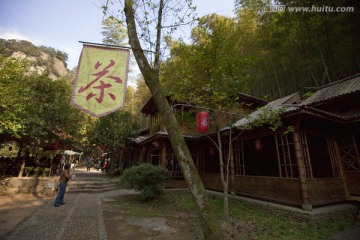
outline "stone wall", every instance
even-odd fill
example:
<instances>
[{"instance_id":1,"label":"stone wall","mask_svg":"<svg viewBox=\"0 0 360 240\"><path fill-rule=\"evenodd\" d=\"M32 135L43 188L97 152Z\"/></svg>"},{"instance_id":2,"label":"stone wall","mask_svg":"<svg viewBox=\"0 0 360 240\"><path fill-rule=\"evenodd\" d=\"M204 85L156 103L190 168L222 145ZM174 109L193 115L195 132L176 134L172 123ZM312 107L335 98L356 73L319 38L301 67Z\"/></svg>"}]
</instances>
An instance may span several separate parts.
<instances>
[{"instance_id":1,"label":"stone wall","mask_svg":"<svg viewBox=\"0 0 360 240\"><path fill-rule=\"evenodd\" d=\"M5 187L3 185L2 191L4 191L7 193L35 193L41 195L54 195L58 182L57 178L52 177L48 178L34 177L27 177L23 178L11 177L12 178L8 178L8 181Z\"/></svg>"}]
</instances>

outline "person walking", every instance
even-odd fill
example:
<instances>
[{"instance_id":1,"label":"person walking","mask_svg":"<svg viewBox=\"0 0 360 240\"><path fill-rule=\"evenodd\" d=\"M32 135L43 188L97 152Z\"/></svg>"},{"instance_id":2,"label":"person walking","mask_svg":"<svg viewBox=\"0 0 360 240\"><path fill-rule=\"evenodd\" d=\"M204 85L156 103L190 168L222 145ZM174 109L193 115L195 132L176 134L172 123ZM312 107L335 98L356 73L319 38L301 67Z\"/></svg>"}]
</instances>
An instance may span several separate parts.
<instances>
[{"instance_id":1,"label":"person walking","mask_svg":"<svg viewBox=\"0 0 360 240\"><path fill-rule=\"evenodd\" d=\"M88 157L86 161L87 171L90 171L91 166L93 159L92 157Z\"/></svg>"},{"instance_id":2,"label":"person walking","mask_svg":"<svg viewBox=\"0 0 360 240\"><path fill-rule=\"evenodd\" d=\"M60 176L59 190L54 204L55 207L59 207L61 205L65 204L64 199L67 183L71 177L70 170L70 164L68 163L66 163L64 167L64 170L61 171Z\"/></svg>"}]
</instances>

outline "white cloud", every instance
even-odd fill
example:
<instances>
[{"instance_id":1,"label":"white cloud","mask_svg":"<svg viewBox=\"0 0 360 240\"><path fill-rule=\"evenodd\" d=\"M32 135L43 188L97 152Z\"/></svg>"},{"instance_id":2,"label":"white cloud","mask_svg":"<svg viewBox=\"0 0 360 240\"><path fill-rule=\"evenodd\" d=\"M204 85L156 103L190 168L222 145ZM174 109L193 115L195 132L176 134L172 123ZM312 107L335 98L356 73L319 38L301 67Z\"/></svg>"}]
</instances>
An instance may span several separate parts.
<instances>
[{"instance_id":1,"label":"white cloud","mask_svg":"<svg viewBox=\"0 0 360 240\"><path fill-rule=\"evenodd\" d=\"M21 33L15 28L8 28L0 27L0 38L5 39L14 39L30 41L30 38L25 35L24 35Z\"/></svg>"},{"instance_id":2,"label":"white cloud","mask_svg":"<svg viewBox=\"0 0 360 240\"><path fill-rule=\"evenodd\" d=\"M53 47L58 50L65 52L68 54L68 58L67 65L68 63L68 68L72 70L75 67L77 67L79 58L81 53L82 45L78 43L66 43L62 42L61 44L55 43Z\"/></svg>"}]
</instances>

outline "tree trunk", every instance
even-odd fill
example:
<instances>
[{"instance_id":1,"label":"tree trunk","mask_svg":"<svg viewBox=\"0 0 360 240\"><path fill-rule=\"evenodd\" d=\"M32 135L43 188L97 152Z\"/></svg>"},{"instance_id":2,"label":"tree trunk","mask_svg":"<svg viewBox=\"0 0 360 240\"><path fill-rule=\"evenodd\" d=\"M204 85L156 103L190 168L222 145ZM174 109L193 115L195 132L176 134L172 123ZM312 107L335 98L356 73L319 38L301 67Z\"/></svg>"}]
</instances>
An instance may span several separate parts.
<instances>
[{"instance_id":1,"label":"tree trunk","mask_svg":"<svg viewBox=\"0 0 360 240\"><path fill-rule=\"evenodd\" d=\"M229 165L226 166L227 170L226 172L224 175L224 161L222 151L222 143L220 131L218 128L217 132L218 144L218 148L220 164L220 174L221 180L223 187L223 191L224 197L223 195L224 205L224 218L226 222L228 222L230 218L229 216L228 199L228 177L229 171L228 167ZM226 174L226 178L225 180L225 175ZM230 141L231 143L231 138Z\"/></svg>"},{"instance_id":2,"label":"tree trunk","mask_svg":"<svg viewBox=\"0 0 360 240\"><path fill-rule=\"evenodd\" d=\"M22 177L25 167L25 156L23 160L22 159L22 163L18 176L18 178ZM21 157L21 153L23 148L23 144L21 141L19 150L18 152L17 159L20 159Z\"/></svg>"},{"instance_id":3,"label":"tree trunk","mask_svg":"<svg viewBox=\"0 0 360 240\"><path fill-rule=\"evenodd\" d=\"M170 141L176 157L178 161L187 184L198 207L198 208L204 239L212 239L217 240L223 238L221 230L214 213L212 209L210 208L207 194L187 146L174 115L163 92L160 85L159 78L158 64L156 61L153 69L152 69L143 52L138 38L134 16L133 4L132 0L125 0L125 9L126 21L128 30L129 42L133 50L134 55L147 85L151 92L155 103L162 117L167 130ZM159 36L159 32L161 29L161 24L158 23L158 37L157 41L160 41ZM155 52L156 57L159 56L159 52ZM163 8L160 7L159 16Z\"/></svg>"}]
</instances>

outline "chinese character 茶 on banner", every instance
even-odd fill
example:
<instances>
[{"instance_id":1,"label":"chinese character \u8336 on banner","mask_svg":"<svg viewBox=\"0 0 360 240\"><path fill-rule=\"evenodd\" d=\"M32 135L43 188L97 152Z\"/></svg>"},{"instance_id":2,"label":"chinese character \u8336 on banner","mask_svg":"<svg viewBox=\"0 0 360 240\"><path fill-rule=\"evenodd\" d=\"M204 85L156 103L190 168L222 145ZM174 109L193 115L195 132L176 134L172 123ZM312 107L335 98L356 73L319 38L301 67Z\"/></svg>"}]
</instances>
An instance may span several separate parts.
<instances>
[{"instance_id":1,"label":"chinese character \u8336 on banner","mask_svg":"<svg viewBox=\"0 0 360 240\"><path fill-rule=\"evenodd\" d=\"M126 88L128 71L129 57L129 50L117 48L105 47L88 45L84 45L80 58L71 99L71 104L95 117L100 117L106 115L122 108L125 104Z\"/></svg>"}]
</instances>

